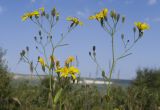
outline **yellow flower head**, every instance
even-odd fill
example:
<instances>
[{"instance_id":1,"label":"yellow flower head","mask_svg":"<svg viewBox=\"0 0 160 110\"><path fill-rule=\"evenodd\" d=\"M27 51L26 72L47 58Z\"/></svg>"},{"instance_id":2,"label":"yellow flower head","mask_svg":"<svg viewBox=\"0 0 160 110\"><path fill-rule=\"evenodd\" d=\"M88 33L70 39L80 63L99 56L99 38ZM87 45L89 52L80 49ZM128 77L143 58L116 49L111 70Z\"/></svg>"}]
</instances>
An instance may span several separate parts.
<instances>
[{"instance_id":1,"label":"yellow flower head","mask_svg":"<svg viewBox=\"0 0 160 110\"><path fill-rule=\"evenodd\" d=\"M69 73L74 74L78 73L77 74L79 73L79 69L74 67L75 66L71 66L70 68L69 66Z\"/></svg>"},{"instance_id":2,"label":"yellow flower head","mask_svg":"<svg viewBox=\"0 0 160 110\"><path fill-rule=\"evenodd\" d=\"M75 80L76 78L76 74L79 74L79 69L72 66L70 67L69 68L69 72L73 79Z\"/></svg>"},{"instance_id":3,"label":"yellow flower head","mask_svg":"<svg viewBox=\"0 0 160 110\"><path fill-rule=\"evenodd\" d=\"M21 18L22 18L22 21L24 21L28 19L29 18L36 17L34 16L39 16L41 15L39 14L44 12L44 7L40 8L39 9L32 12L25 13Z\"/></svg>"},{"instance_id":4,"label":"yellow flower head","mask_svg":"<svg viewBox=\"0 0 160 110\"><path fill-rule=\"evenodd\" d=\"M38 60L39 63L43 66L45 66L45 62L43 58L39 57Z\"/></svg>"},{"instance_id":5,"label":"yellow flower head","mask_svg":"<svg viewBox=\"0 0 160 110\"><path fill-rule=\"evenodd\" d=\"M97 19L98 21L102 20L106 18L108 13L108 9L106 8L104 9L98 13L89 17L89 20L92 20Z\"/></svg>"},{"instance_id":6,"label":"yellow flower head","mask_svg":"<svg viewBox=\"0 0 160 110\"><path fill-rule=\"evenodd\" d=\"M67 17L67 19L65 20L70 21L74 24L79 25L81 25L79 26L83 25L83 22L79 21L79 19L74 17Z\"/></svg>"},{"instance_id":7,"label":"yellow flower head","mask_svg":"<svg viewBox=\"0 0 160 110\"><path fill-rule=\"evenodd\" d=\"M29 12L24 14L21 18L22 18L22 21L24 21L29 18L36 16L39 16L40 15L38 11L32 11L34 12Z\"/></svg>"},{"instance_id":8,"label":"yellow flower head","mask_svg":"<svg viewBox=\"0 0 160 110\"><path fill-rule=\"evenodd\" d=\"M70 76L74 79L76 79L76 74L79 74L79 72L78 68L72 67L74 66L68 67L65 66L65 67L57 69L55 72L60 73L60 77L64 77L65 78Z\"/></svg>"},{"instance_id":9,"label":"yellow flower head","mask_svg":"<svg viewBox=\"0 0 160 110\"><path fill-rule=\"evenodd\" d=\"M69 73L69 71L67 67L62 67L64 68L61 68L55 71L58 73L62 73L60 75L60 77L68 77Z\"/></svg>"},{"instance_id":10,"label":"yellow flower head","mask_svg":"<svg viewBox=\"0 0 160 110\"><path fill-rule=\"evenodd\" d=\"M140 31L147 30L150 28L148 24L146 23L140 22L136 22L134 23L135 25Z\"/></svg>"},{"instance_id":11,"label":"yellow flower head","mask_svg":"<svg viewBox=\"0 0 160 110\"><path fill-rule=\"evenodd\" d=\"M69 56L65 62L67 64L71 63L71 62L75 61L75 58L73 56Z\"/></svg>"}]
</instances>

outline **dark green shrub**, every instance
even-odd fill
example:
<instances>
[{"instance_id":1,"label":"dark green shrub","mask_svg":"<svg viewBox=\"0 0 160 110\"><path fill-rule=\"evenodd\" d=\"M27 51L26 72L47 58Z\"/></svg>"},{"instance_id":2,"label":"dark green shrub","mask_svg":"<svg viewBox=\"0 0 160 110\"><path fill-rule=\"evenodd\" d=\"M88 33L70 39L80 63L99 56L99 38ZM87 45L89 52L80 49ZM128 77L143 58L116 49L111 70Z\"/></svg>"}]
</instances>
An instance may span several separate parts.
<instances>
[{"instance_id":1,"label":"dark green shrub","mask_svg":"<svg viewBox=\"0 0 160 110\"><path fill-rule=\"evenodd\" d=\"M137 72L137 76L135 80L133 82L129 90L128 91L128 101L130 104L130 106L128 105L130 108L131 106L135 109L142 110L157 110L160 103L160 70L158 69L145 69L141 70L138 70Z\"/></svg>"},{"instance_id":2,"label":"dark green shrub","mask_svg":"<svg viewBox=\"0 0 160 110\"><path fill-rule=\"evenodd\" d=\"M0 49L0 110L8 110L9 108L9 103L12 101L10 97L11 90L10 88L10 84L11 78L8 71L8 66L7 68L6 62L4 56L6 54L6 50L5 52L1 47Z\"/></svg>"}]
</instances>

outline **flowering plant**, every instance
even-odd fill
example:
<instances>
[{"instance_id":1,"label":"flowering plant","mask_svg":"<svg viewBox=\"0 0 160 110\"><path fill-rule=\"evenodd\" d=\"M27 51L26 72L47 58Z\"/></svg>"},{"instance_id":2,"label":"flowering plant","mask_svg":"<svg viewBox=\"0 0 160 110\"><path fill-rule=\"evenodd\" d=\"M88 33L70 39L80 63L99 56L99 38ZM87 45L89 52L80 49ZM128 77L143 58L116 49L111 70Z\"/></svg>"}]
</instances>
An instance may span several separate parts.
<instances>
[{"instance_id":1,"label":"flowering plant","mask_svg":"<svg viewBox=\"0 0 160 110\"><path fill-rule=\"evenodd\" d=\"M122 42L124 49L124 51L118 56L115 55L115 35L117 31L117 28L120 21L122 24L125 23L125 17L120 15L120 14L115 11L110 11L110 14L107 8L106 8L101 11L97 13L96 14L89 17L90 20L94 20L98 21L98 22L105 31L106 32L108 33L111 39L111 43L112 45L111 47L112 59L110 68L108 70L110 71L105 71L105 69L102 69L102 68L98 62L96 56L96 48L97 47L93 46L93 51L88 53L94 62L101 71L102 72L102 76L104 79L104 80L109 82L109 84L107 86L107 93L105 97L106 97L107 101L111 100L111 81L114 70L116 65L119 60L124 58L132 54L130 51L138 41L142 38L144 30L148 30L149 29L149 25L146 23L140 22L136 22L134 23L135 25L133 29L134 36L132 41L128 40L126 42L124 34L121 35ZM138 35L136 35L137 31L138 29ZM108 76L107 74L108 72Z\"/></svg>"},{"instance_id":2,"label":"flowering plant","mask_svg":"<svg viewBox=\"0 0 160 110\"><path fill-rule=\"evenodd\" d=\"M69 56L66 60L64 66L60 66L60 62L55 56L55 50L60 47L68 45L69 44L63 44L64 39L65 39L68 34L69 33L79 25L81 26L83 23L77 18L72 17L68 17L67 20L71 22L69 27L66 33L65 34L61 34L61 39L57 42L53 42L53 29L59 20L59 16L60 16L55 7L53 9L50 14L47 13L43 7L32 12L28 12L23 15L22 17L22 21L30 20L39 27L38 38L36 35L34 38L36 45L36 49L40 55L37 57L37 61L35 62L29 58L29 48L27 45L26 49L22 50L20 54L20 61L22 61L28 64L29 64L31 72L34 73L34 72L38 75L40 79L42 79L39 75L38 66L40 66L43 73L46 74L46 77L49 77L49 85L48 102L50 107L56 110L58 101L61 104L60 96L61 98L62 93L68 85L69 84L65 84L65 82L71 83L72 80L74 82L77 78L78 73L79 75L79 69L72 64L75 60L74 56ZM47 22L50 28L46 28L44 24L43 25L44 20ZM57 91L55 87L56 85L60 86ZM48 51L49 46L50 47L50 52ZM58 106L61 107L62 105Z\"/></svg>"}]
</instances>

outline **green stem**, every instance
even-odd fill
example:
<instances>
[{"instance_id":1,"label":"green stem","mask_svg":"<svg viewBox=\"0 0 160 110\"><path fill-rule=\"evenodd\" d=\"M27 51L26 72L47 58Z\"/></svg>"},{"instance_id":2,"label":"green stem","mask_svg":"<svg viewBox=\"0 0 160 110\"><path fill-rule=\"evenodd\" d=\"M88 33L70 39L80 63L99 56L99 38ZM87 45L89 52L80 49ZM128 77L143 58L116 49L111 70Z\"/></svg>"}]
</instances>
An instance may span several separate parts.
<instances>
[{"instance_id":1,"label":"green stem","mask_svg":"<svg viewBox=\"0 0 160 110\"><path fill-rule=\"evenodd\" d=\"M109 78L109 82L107 90L108 97L110 95L110 91L111 81L112 74L115 67L115 57L114 44L114 33L113 31L111 35L112 39L112 65L110 71Z\"/></svg>"}]
</instances>

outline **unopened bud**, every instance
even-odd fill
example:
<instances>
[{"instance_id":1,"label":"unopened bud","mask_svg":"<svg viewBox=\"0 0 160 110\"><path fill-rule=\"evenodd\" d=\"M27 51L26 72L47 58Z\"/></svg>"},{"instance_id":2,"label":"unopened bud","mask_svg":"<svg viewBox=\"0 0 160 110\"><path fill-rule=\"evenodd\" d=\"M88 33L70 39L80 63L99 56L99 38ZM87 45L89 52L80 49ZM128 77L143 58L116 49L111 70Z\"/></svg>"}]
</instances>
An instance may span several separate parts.
<instances>
[{"instance_id":1,"label":"unopened bud","mask_svg":"<svg viewBox=\"0 0 160 110\"><path fill-rule=\"evenodd\" d=\"M27 45L26 50L29 51L29 47Z\"/></svg>"},{"instance_id":2,"label":"unopened bud","mask_svg":"<svg viewBox=\"0 0 160 110\"><path fill-rule=\"evenodd\" d=\"M39 36L41 36L41 31L39 29Z\"/></svg>"},{"instance_id":3,"label":"unopened bud","mask_svg":"<svg viewBox=\"0 0 160 110\"><path fill-rule=\"evenodd\" d=\"M122 19L122 23L126 22L125 21L125 16L123 16Z\"/></svg>"},{"instance_id":4,"label":"unopened bud","mask_svg":"<svg viewBox=\"0 0 160 110\"><path fill-rule=\"evenodd\" d=\"M53 8L51 12L51 15L54 17L56 14L56 8Z\"/></svg>"},{"instance_id":5,"label":"unopened bud","mask_svg":"<svg viewBox=\"0 0 160 110\"><path fill-rule=\"evenodd\" d=\"M25 50L22 50L21 55L24 56L25 56Z\"/></svg>"},{"instance_id":6,"label":"unopened bud","mask_svg":"<svg viewBox=\"0 0 160 110\"><path fill-rule=\"evenodd\" d=\"M133 30L134 34L136 31L136 27L134 27Z\"/></svg>"},{"instance_id":7,"label":"unopened bud","mask_svg":"<svg viewBox=\"0 0 160 110\"><path fill-rule=\"evenodd\" d=\"M105 77L105 71L103 69L102 73L102 77Z\"/></svg>"},{"instance_id":8,"label":"unopened bud","mask_svg":"<svg viewBox=\"0 0 160 110\"><path fill-rule=\"evenodd\" d=\"M113 18L117 17L116 16L116 14L114 10L113 9L110 13L110 16Z\"/></svg>"},{"instance_id":9,"label":"unopened bud","mask_svg":"<svg viewBox=\"0 0 160 110\"><path fill-rule=\"evenodd\" d=\"M59 14L60 13L56 12L56 21L60 20L59 19Z\"/></svg>"},{"instance_id":10,"label":"unopened bud","mask_svg":"<svg viewBox=\"0 0 160 110\"><path fill-rule=\"evenodd\" d=\"M118 22L120 18L120 14L117 14L117 22Z\"/></svg>"},{"instance_id":11,"label":"unopened bud","mask_svg":"<svg viewBox=\"0 0 160 110\"><path fill-rule=\"evenodd\" d=\"M123 41L124 37L124 34L121 34L121 38Z\"/></svg>"},{"instance_id":12,"label":"unopened bud","mask_svg":"<svg viewBox=\"0 0 160 110\"><path fill-rule=\"evenodd\" d=\"M97 50L96 49L96 46L93 46L93 51Z\"/></svg>"},{"instance_id":13,"label":"unopened bud","mask_svg":"<svg viewBox=\"0 0 160 110\"><path fill-rule=\"evenodd\" d=\"M37 37L35 35L34 40L37 41Z\"/></svg>"},{"instance_id":14,"label":"unopened bud","mask_svg":"<svg viewBox=\"0 0 160 110\"><path fill-rule=\"evenodd\" d=\"M36 48L37 49L38 49L37 45Z\"/></svg>"},{"instance_id":15,"label":"unopened bud","mask_svg":"<svg viewBox=\"0 0 160 110\"><path fill-rule=\"evenodd\" d=\"M38 61L39 63L40 56L38 56Z\"/></svg>"}]
</instances>

